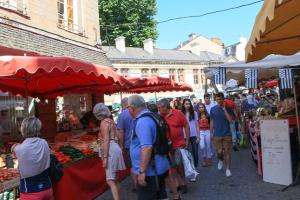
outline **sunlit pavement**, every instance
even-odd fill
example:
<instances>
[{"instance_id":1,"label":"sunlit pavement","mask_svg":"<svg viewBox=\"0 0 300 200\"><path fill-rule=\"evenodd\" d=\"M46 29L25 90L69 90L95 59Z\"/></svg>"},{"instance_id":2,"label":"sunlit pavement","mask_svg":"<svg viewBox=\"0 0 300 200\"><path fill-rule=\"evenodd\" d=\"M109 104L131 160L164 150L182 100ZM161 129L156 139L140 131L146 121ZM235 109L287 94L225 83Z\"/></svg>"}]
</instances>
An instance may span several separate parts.
<instances>
[{"instance_id":1,"label":"sunlit pavement","mask_svg":"<svg viewBox=\"0 0 300 200\"><path fill-rule=\"evenodd\" d=\"M225 175L225 170L219 171L217 169L217 160L214 161L214 166L204 168L200 167L199 170L200 174L197 179L197 182L191 183L188 184L188 193L184 195L181 195L183 199L188 200L240 200L300 200L300 185L293 186L284 192L279 191L285 186L282 186L263 182L262 178L257 175L256 166L251 157L250 149L242 149L237 152L233 152L232 171L232 177L227 178ZM121 183L121 196L123 200L136 200L136 194L131 191L131 183L129 177ZM98 200L112 200L111 192L109 190L96 199Z\"/></svg>"}]
</instances>

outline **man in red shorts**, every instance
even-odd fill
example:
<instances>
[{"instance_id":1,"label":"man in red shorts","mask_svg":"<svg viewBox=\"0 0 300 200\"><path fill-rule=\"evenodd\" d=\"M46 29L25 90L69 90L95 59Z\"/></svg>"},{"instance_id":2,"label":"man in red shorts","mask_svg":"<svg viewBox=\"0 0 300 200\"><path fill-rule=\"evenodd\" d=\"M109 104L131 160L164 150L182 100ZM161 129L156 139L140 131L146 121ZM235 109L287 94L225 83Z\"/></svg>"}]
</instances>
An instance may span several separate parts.
<instances>
[{"instance_id":1,"label":"man in red shorts","mask_svg":"<svg viewBox=\"0 0 300 200\"><path fill-rule=\"evenodd\" d=\"M187 185L186 185L184 169L182 158L180 151L181 148L188 148L190 141L189 142L190 134L190 129L189 124L186 119L186 118L180 110L172 109L168 100L169 99L161 99L157 104L160 115L164 118L168 125L170 129L170 134L169 132L170 139L172 143L171 158L171 164L172 168L174 168L176 172L172 173L172 177L183 194L187 192ZM184 137L183 127L185 129L186 139Z\"/></svg>"}]
</instances>

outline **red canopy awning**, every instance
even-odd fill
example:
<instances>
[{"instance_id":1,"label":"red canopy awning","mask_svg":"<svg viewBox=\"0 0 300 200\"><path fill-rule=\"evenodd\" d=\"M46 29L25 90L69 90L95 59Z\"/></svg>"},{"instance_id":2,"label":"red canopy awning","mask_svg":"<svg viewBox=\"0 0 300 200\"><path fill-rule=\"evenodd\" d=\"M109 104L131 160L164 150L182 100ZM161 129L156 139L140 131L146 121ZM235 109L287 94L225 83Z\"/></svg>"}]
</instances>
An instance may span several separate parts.
<instances>
[{"instance_id":1,"label":"red canopy awning","mask_svg":"<svg viewBox=\"0 0 300 200\"><path fill-rule=\"evenodd\" d=\"M100 87L109 87L112 85L123 86L127 84L127 80L111 69L110 67L97 65L66 57L42 57L20 56L0 56L0 90L4 91L8 91L14 94L20 94L24 96L28 95L28 96L44 98L51 96L53 97L79 88Z\"/></svg>"},{"instance_id":2,"label":"red canopy awning","mask_svg":"<svg viewBox=\"0 0 300 200\"><path fill-rule=\"evenodd\" d=\"M134 88L126 90L126 92L131 93L149 93L160 92L183 91L193 91L192 87L188 85L183 85L176 84L172 85L157 85L159 86L152 85L138 88Z\"/></svg>"},{"instance_id":3,"label":"red canopy awning","mask_svg":"<svg viewBox=\"0 0 300 200\"><path fill-rule=\"evenodd\" d=\"M172 85L176 83L176 82L168 78L161 77L157 76L152 76L150 77L141 77L127 78L128 81L136 88L148 86L155 85Z\"/></svg>"}]
</instances>

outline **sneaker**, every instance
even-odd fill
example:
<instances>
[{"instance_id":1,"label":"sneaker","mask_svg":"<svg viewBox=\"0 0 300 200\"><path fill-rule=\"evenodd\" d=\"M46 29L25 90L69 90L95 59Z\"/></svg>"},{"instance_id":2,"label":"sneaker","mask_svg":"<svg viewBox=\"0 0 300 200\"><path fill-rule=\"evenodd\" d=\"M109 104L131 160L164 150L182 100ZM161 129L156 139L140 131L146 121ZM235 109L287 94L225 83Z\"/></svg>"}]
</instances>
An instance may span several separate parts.
<instances>
[{"instance_id":1,"label":"sneaker","mask_svg":"<svg viewBox=\"0 0 300 200\"><path fill-rule=\"evenodd\" d=\"M230 169L226 169L226 176L228 177L232 176Z\"/></svg>"},{"instance_id":2,"label":"sneaker","mask_svg":"<svg viewBox=\"0 0 300 200\"><path fill-rule=\"evenodd\" d=\"M234 144L233 149L235 152L239 150L238 149L237 145L235 145Z\"/></svg>"},{"instance_id":3,"label":"sneaker","mask_svg":"<svg viewBox=\"0 0 300 200\"><path fill-rule=\"evenodd\" d=\"M190 181L192 182L196 182L196 178L191 178Z\"/></svg>"},{"instance_id":4,"label":"sneaker","mask_svg":"<svg viewBox=\"0 0 300 200\"><path fill-rule=\"evenodd\" d=\"M219 160L218 165L218 170L222 170L223 166L223 161Z\"/></svg>"},{"instance_id":5,"label":"sneaker","mask_svg":"<svg viewBox=\"0 0 300 200\"><path fill-rule=\"evenodd\" d=\"M180 189L182 194L186 194L188 191L187 185L183 185L179 187L181 188Z\"/></svg>"}]
</instances>

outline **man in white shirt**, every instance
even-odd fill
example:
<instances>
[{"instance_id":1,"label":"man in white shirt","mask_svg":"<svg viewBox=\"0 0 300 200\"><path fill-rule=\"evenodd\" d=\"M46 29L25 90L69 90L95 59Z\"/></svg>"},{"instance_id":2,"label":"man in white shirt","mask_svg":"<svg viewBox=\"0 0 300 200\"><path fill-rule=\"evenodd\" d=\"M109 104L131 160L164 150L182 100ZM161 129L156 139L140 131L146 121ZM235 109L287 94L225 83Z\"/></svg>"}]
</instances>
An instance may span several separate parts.
<instances>
[{"instance_id":1,"label":"man in white shirt","mask_svg":"<svg viewBox=\"0 0 300 200\"><path fill-rule=\"evenodd\" d=\"M204 93L204 103L207 111L210 115L210 112L211 108L215 106L216 104L212 102L211 103L211 99L210 94L206 93L205 95Z\"/></svg>"}]
</instances>

